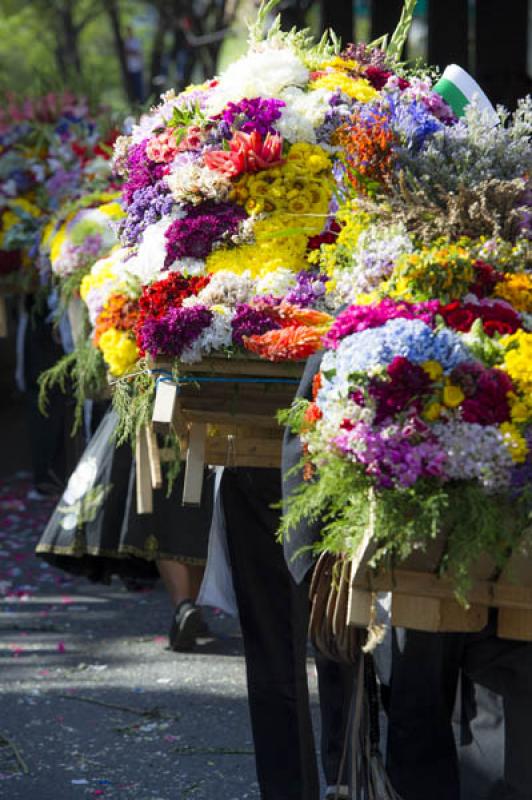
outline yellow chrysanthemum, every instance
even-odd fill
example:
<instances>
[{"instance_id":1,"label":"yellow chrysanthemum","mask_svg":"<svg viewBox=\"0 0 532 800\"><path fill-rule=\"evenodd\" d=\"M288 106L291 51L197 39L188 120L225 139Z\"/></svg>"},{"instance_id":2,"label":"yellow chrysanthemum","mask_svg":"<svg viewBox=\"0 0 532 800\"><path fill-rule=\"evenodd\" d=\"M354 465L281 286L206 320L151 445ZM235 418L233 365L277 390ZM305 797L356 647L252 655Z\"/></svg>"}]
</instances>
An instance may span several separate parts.
<instances>
[{"instance_id":1,"label":"yellow chrysanthemum","mask_svg":"<svg viewBox=\"0 0 532 800\"><path fill-rule=\"evenodd\" d=\"M313 235L315 230L314 220L276 212L258 221L254 227L255 243L241 246L237 248L221 248L213 251L208 257L206 263L206 272L215 272L227 270L240 274L248 270L253 277L262 277L276 269L283 268L298 272L307 266L305 258L308 236Z\"/></svg>"},{"instance_id":2,"label":"yellow chrysanthemum","mask_svg":"<svg viewBox=\"0 0 532 800\"><path fill-rule=\"evenodd\" d=\"M521 392L525 395L529 395L532 391L532 333L528 333L519 329L517 332L509 336L503 337L502 342L505 348L504 361L504 366L507 372Z\"/></svg>"},{"instance_id":3,"label":"yellow chrysanthemum","mask_svg":"<svg viewBox=\"0 0 532 800\"><path fill-rule=\"evenodd\" d=\"M100 335L98 345L111 374L116 377L122 376L133 368L138 358L138 351L135 343L130 334L126 332L117 330L116 328L111 328Z\"/></svg>"},{"instance_id":4,"label":"yellow chrysanthemum","mask_svg":"<svg viewBox=\"0 0 532 800\"><path fill-rule=\"evenodd\" d=\"M528 446L526 440L516 427L516 426L510 423L504 423L500 426L500 430L504 437L505 443L509 451L513 461L517 463L523 463L526 459L528 452Z\"/></svg>"},{"instance_id":5,"label":"yellow chrysanthemum","mask_svg":"<svg viewBox=\"0 0 532 800\"><path fill-rule=\"evenodd\" d=\"M355 100L365 103L370 102L378 97L378 91L364 78L352 79L343 72L335 71L319 77L319 78L311 83L311 89L325 89L331 91L340 91Z\"/></svg>"},{"instance_id":6,"label":"yellow chrysanthemum","mask_svg":"<svg viewBox=\"0 0 532 800\"><path fill-rule=\"evenodd\" d=\"M319 66L320 71L329 68L339 71L350 72L358 70L360 66L358 62L352 59L344 59L339 56L335 56Z\"/></svg>"},{"instance_id":7,"label":"yellow chrysanthemum","mask_svg":"<svg viewBox=\"0 0 532 800\"><path fill-rule=\"evenodd\" d=\"M504 276L504 280L497 284L495 290L495 295L507 301L518 311L528 313L532 313L532 276L526 273L508 274Z\"/></svg>"},{"instance_id":8,"label":"yellow chrysanthemum","mask_svg":"<svg viewBox=\"0 0 532 800\"><path fill-rule=\"evenodd\" d=\"M66 223L61 226L61 227L53 236L50 247L50 258L53 264L59 259L63 247L67 241L68 237Z\"/></svg>"}]
</instances>

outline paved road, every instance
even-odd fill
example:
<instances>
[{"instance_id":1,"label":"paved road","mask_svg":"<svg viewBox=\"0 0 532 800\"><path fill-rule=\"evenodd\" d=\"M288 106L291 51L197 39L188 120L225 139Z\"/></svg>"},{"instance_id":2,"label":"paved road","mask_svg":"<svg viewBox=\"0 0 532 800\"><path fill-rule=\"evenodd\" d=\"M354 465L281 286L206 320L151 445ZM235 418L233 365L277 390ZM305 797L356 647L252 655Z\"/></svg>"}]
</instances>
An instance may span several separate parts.
<instances>
[{"instance_id":1,"label":"paved road","mask_svg":"<svg viewBox=\"0 0 532 800\"><path fill-rule=\"evenodd\" d=\"M162 589L139 593L127 592L118 581L107 588L61 574L33 556L33 549L51 509L48 505L26 501L27 477L21 474L0 484L0 797L4 800L84 800L91 798L134 800L254 800L258 798L245 693L245 683L241 641L234 621L213 612L208 618L215 637L203 640L194 654L175 654L165 648L170 608ZM314 680L311 669L314 707L316 703Z\"/></svg>"}]
</instances>

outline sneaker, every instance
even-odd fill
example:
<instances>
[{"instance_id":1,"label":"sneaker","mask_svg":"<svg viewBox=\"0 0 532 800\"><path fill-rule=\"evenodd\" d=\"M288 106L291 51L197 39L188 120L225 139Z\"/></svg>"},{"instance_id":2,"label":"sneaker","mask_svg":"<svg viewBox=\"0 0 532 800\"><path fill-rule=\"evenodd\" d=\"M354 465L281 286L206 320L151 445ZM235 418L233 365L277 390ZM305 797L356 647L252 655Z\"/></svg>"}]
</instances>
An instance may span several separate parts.
<instances>
[{"instance_id":1,"label":"sneaker","mask_svg":"<svg viewBox=\"0 0 532 800\"><path fill-rule=\"evenodd\" d=\"M336 800L337 797L340 800L349 800L351 796L347 785L341 785L338 787L334 786L328 786L325 795L324 800Z\"/></svg>"},{"instance_id":2,"label":"sneaker","mask_svg":"<svg viewBox=\"0 0 532 800\"><path fill-rule=\"evenodd\" d=\"M176 608L173 617L169 633L169 645L172 650L184 652L193 650L196 644L196 637L202 634L202 626L205 626L200 610L191 600L183 600Z\"/></svg>"}]
</instances>

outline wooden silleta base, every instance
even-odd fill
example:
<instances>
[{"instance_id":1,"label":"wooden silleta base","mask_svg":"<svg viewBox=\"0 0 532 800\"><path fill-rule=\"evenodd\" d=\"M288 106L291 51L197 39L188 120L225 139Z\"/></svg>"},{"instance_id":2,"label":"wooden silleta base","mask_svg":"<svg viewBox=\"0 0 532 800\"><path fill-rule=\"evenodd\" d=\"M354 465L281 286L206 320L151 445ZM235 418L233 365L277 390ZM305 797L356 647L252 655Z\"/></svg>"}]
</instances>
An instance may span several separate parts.
<instances>
[{"instance_id":1,"label":"wooden silleta base","mask_svg":"<svg viewBox=\"0 0 532 800\"><path fill-rule=\"evenodd\" d=\"M417 554L411 561L407 560L398 569L375 572L368 567L364 557L361 565L351 574L351 587L348 617L350 625L367 627L370 623L373 603L377 592L391 593L391 623L395 626L430 632L478 632L488 623L488 612L490 608L498 609L497 635L502 638L532 641L532 554L524 548L514 552L502 573L497 576L494 566L486 559L478 567L468 594L468 608L464 607L456 599L452 582L449 578L439 576L432 571L434 563L429 552L424 563L424 554Z\"/></svg>"},{"instance_id":2,"label":"wooden silleta base","mask_svg":"<svg viewBox=\"0 0 532 800\"><path fill-rule=\"evenodd\" d=\"M229 359L220 357L213 357L192 365L180 365L180 373L174 380L171 376L173 364L159 360L153 365L154 371L160 373L153 416L153 427L156 432L165 434L173 427L180 440L182 456L185 460L185 479L183 504L196 504L200 501L204 465L254 467L279 467L281 462L282 437L283 433L275 418L278 410L289 406L293 400L303 369L303 363L274 363L252 358Z\"/></svg>"}]
</instances>

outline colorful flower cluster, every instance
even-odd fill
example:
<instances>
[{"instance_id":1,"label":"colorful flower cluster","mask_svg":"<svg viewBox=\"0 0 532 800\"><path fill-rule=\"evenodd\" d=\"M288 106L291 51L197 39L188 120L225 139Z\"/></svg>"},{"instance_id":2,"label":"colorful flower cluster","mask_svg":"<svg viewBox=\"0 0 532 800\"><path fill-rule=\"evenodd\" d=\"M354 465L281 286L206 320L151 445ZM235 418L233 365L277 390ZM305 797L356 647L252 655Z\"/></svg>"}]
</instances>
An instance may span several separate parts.
<instances>
[{"instance_id":1,"label":"colorful flower cluster","mask_svg":"<svg viewBox=\"0 0 532 800\"><path fill-rule=\"evenodd\" d=\"M44 229L60 222L60 217L52 218L67 202L72 212L72 204L83 195L108 189L110 182L110 158L117 133L113 129L105 133L98 119L90 116L86 101L69 93L59 95L51 93L35 100L28 99L19 105L13 97L8 97L6 107L0 109L0 272L13 287L26 289L38 281L34 269ZM65 242L58 264L58 274L62 276L77 268L78 258L81 254L80 242ZM99 232L93 237L87 232L86 252L87 262L100 254L101 250L98 245Z\"/></svg>"},{"instance_id":2,"label":"colorful flower cluster","mask_svg":"<svg viewBox=\"0 0 532 800\"><path fill-rule=\"evenodd\" d=\"M532 104L522 102L513 118L494 128L473 105L459 123L443 104L429 99L425 82L413 78L400 85L381 62L365 75L379 96L357 107L330 138L342 151L338 172L341 202L335 216L341 227L334 240L322 243L309 259L326 276L324 304L346 303L322 340L325 350L311 401L297 400L287 418L303 441L306 476L313 476L302 496L289 505L287 528L302 517L305 504L329 519L325 546L344 551L356 545L364 531L369 494L376 498L375 521L379 552L401 558L426 543L431 523L434 530L450 524L446 564L463 578L473 558L484 550L497 560L512 547L510 532L505 530L500 511L511 502L519 532L525 529L532 469L532 273L527 226L507 224L510 217L530 210L521 188L528 175L525 156L532 119Z\"/></svg>"},{"instance_id":3,"label":"colorful flower cluster","mask_svg":"<svg viewBox=\"0 0 532 800\"><path fill-rule=\"evenodd\" d=\"M338 204L336 194L345 179L348 150L355 143L348 126L364 125L368 148L376 139L375 115L382 119L384 139L380 145L387 170L394 167L389 144L414 152L443 124L431 110L431 83L421 88L398 75L392 65L355 60L347 53L335 54L331 45L314 47L274 30L268 39L251 43L249 51L212 82L163 96L162 103L139 121L129 138L121 137L115 147L115 167L124 179L123 200L126 214L120 226L124 270L136 283L142 307L137 326L138 351L156 356L170 355L187 362L217 350L236 356L243 349L270 360L300 359L317 350L331 319L325 314L345 302L339 291L333 294L334 278L327 270L317 270L313 256L325 242L332 246L342 229L334 220ZM184 281L201 275L212 280L197 292L190 284L188 296L177 301L169 297L162 313L151 313L147 299L173 275ZM390 245L384 269L375 266L375 276L389 275L388 267L397 252L410 252L407 233L397 229L397 238L408 241ZM363 160L365 149L360 139L357 152ZM301 321L302 311L313 312Z\"/></svg>"}]
</instances>

